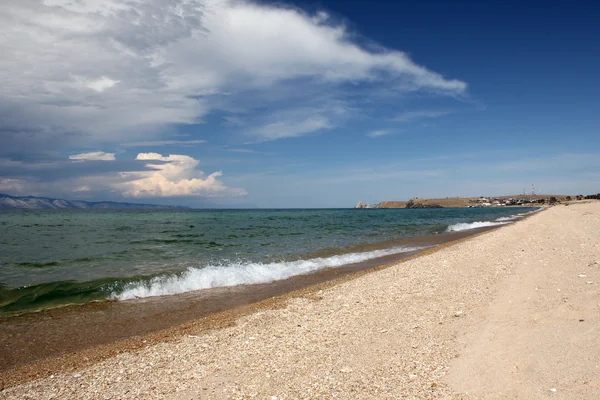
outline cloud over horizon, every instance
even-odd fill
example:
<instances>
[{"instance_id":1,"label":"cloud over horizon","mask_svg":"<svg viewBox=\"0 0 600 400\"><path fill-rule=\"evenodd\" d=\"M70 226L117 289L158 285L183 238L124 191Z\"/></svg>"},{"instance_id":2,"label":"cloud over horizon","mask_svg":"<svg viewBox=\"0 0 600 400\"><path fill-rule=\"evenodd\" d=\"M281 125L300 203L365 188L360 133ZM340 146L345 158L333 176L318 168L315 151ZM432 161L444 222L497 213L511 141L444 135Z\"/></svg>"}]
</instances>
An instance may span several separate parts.
<instances>
[{"instance_id":1,"label":"cloud over horizon","mask_svg":"<svg viewBox=\"0 0 600 400\"><path fill-rule=\"evenodd\" d=\"M384 121L394 117L392 107L419 96L451 101L467 96L467 83L421 66L399 48L381 46L355 32L341 19L322 11L309 13L289 5L245 0L31 0L5 3L1 9L0 64L0 187L24 193L87 197L190 197L245 197L247 186L234 178L249 169L259 170L267 160L215 155L232 146L230 153L286 154L269 146L300 140L346 128L352 123L375 114ZM221 169L228 165L227 176L241 188L232 188L223 182ZM198 169L200 159L213 172L205 174ZM392 133L367 129L374 136ZM241 148L254 144L258 149Z\"/></svg>"},{"instance_id":2,"label":"cloud over horizon","mask_svg":"<svg viewBox=\"0 0 600 400\"><path fill-rule=\"evenodd\" d=\"M198 170L199 161L189 156L173 154L166 156L156 153L139 153L135 160L150 161L145 166L154 171L136 172L124 172L119 174L127 180L113 185L126 197L170 197L193 196L213 197L226 195L231 196L242 196L248 193L242 189L231 189L227 187L218 179L223 173L218 171L205 176L203 172ZM155 161L165 162L159 164Z\"/></svg>"},{"instance_id":3,"label":"cloud over horizon","mask_svg":"<svg viewBox=\"0 0 600 400\"><path fill-rule=\"evenodd\" d=\"M586 43L590 34L600 30L590 12L578 7L553 7L541 18L530 19L535 6L514 7L501 1L474 7L470 4L385 1L364 2L269 0L5 0L0 8L0 87L0 190L50 197L122 201L124 197L197 206L227 204L267 207L341 206L355 204L363 192L383 198L430 195L483 194L495 184L518 191L532 183L551 191L596 191L597 166L588 157L569 159L569 168L526 167L540 156L584 153L599 147L599 117L593 103L598 58ZM402 171L442 171L457 178L451 185L443 177L421 176L413 181L400 175ZM506 15L510 15L515 35L497 35L506 29ZM478 165L471 162L481 154L488 154ZM457 153L469 155L453 163ZM415 166L425 157L428 165ZM499 167L485 167L494 160Z\"/></svg>"},{"instance_id":4,"label":"cloud over horizon","mask_svg":"<svg viewBox=\"0 0 600 400\"><path fill-rule=\"evenodd\" d=\"M114 154L98 151L69 156L69 160L59 160L43 163L13 161L0 158L0 192L23 195L42 195L46 194L59 197L98 195L115 199L131 197L140 198L167 197L188 197L192 198L223 197L239 197L247 194L245 190L240 188L230 188L221 181L222 171L217 171L207 175L197 168L201 162L190 156L178 154L163 155L156 153L139 153L135 160L121 159L117 160Z\"/></svg>"}]
</instances>

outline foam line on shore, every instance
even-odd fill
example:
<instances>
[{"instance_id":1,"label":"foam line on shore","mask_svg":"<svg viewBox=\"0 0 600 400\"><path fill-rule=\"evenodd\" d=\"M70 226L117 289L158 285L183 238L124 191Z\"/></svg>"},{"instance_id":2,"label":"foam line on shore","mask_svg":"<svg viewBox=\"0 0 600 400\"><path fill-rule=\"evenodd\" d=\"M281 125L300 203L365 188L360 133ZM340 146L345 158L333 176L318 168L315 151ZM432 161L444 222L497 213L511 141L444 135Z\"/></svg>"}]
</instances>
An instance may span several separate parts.
<instances>
[{"instance_id":1,"label":"foam line on shore","mask_svg":"<svg viewBox=\"0 0 600 400\"><path fill-rule=\"evenodd\" d=\"M516 216L500 217L494 220L497 222L502 222L513 221L521 217L517 215Z\"/></svg>"},{"instance_id":2,"label":"foam line on shore","mask_svg":"<svg viewBox=\"0 0 600 400\"><path fill-rule=\"evenodd\" d=\"M446 230L448 232L454 232L467 230L486 227L490 227L508 224L508 221L475 221L477 222L465 223L459 223L448 226Z\"/></svg>"},{"instance_id":3,"label":"foam line on shore","mask_svg":"<svg viewBox=\"0 0 600 400\"><path fill-rule=\"evenodd\" d=\"M155 277L148 281L128 283L123 290L110 296L111 300L121 300L178 294L198 290L219 287L226 287L247 284L261 284L289 278L293 276L310 273L327 268L337 267L395 254L405 253L424 249L430 246L418 246L414 247L402 247L339 255L323 258L317 258L285 262L267 263L232 262L226 265L208 266L202 268L194 267L189 268L181 274Z\"/></svg>"},{"instance_id":4,"label":"foam line on shore","mask_svg":"<svg viewBox=\"0 0 600 400\"><path fill-rule=\"evenodd\" d=\"M538 209L524 213L519 213L515 215L510 216L500 217L492 221L478 221L467 223L459 223L447 226L446 232L454 232L487 227L491 227L509 224L517 220L526 216L543 210L543 208L538 208Z\"/></svg>"}]
</instances>

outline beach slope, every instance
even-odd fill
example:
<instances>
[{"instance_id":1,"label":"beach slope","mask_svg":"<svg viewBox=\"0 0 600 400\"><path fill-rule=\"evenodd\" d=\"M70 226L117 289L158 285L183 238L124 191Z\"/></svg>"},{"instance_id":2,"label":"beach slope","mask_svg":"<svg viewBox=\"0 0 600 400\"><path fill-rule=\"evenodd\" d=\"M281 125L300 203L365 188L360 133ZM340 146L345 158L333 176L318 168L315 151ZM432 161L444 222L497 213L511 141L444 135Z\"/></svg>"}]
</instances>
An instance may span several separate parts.
<instances>
[{"instance_id":1,"label":"beach slope","mask_svg":"<svg viewBox=\"0 0 600 400\"><path fill-rule=\"evenodd\" d=\"M515 230L522 238L519 248L514 248L502 258L513 270L509 277L498 284L497 295L484 311L466 320L459 340L461 344L460 357L452 362L448 380L457 391L470 394L473 398L508 398L599 399L600 393L600 202L556 207L505 231ZM531 229L529 236L522 233L524 229Z\"/></svg>"},{"instance_id":2,"label":"beach slope","mask_svg":"<svg viewBox=\"0 0 600 400\"><path fill-rule=\"evenodd\" d=\"M147 348L126 352L82 368L49 374L44 378L3 389L2 398L86 398L244 399L248 398L277 399L318 398L322 399L441 398L600 398L600 307L600 201L567 206L556 206L518 222L432 251L404 262L331 285L326 284L290 295L276 307L266 306L249 315L242 316L230 326L192 332L166 342L148 342Z\"/></svg>"}]
</instances>

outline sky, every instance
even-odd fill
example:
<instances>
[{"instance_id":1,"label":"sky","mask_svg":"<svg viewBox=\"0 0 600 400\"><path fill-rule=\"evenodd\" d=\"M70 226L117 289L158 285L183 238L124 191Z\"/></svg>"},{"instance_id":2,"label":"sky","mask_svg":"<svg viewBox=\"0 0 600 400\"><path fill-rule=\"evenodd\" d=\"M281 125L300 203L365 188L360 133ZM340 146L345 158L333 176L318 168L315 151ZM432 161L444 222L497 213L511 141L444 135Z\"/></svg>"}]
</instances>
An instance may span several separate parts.
<instances>
[{"instance_id":1,"label":"sky","mask_svg":"<svg viewBox=\"0 0 600 400\"><path fill-rule=\"evenodd\" d=\"M284 1L212 0L24 0L4 3L0 10L0 193L46 196L80 200L106 200L202 207L269 208L349 207L360 201L372 203L421 197L487 196L532 193L571 194L588 194L600 192L600 3L583 1L412 1L356 0Z\"/></svg>"}]
</instances>

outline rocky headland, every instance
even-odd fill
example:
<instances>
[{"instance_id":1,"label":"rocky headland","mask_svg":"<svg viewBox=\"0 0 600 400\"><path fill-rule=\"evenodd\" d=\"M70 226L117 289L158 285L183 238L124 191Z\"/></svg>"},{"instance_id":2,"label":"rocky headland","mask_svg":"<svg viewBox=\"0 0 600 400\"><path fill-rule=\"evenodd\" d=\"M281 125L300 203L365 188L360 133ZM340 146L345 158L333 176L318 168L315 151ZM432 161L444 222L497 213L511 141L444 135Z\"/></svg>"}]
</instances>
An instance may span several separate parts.
<instances>
[{"instance_id":1,"label":"rocky headland","mask_svg":"<svg viewBox=\"0 0 600 400\"><path fill-rule=\"evenodd\" d=\"M373 208L435 208L458 207L489 207L512 206L537 206L545 204L551 204L575 200L594 199L596 195L585 196L579 195L580 196L550 195L520 195L468 197L424 198L414 197L407 201L383 201L376 204Z\"/></svg>"}]
</instances>

